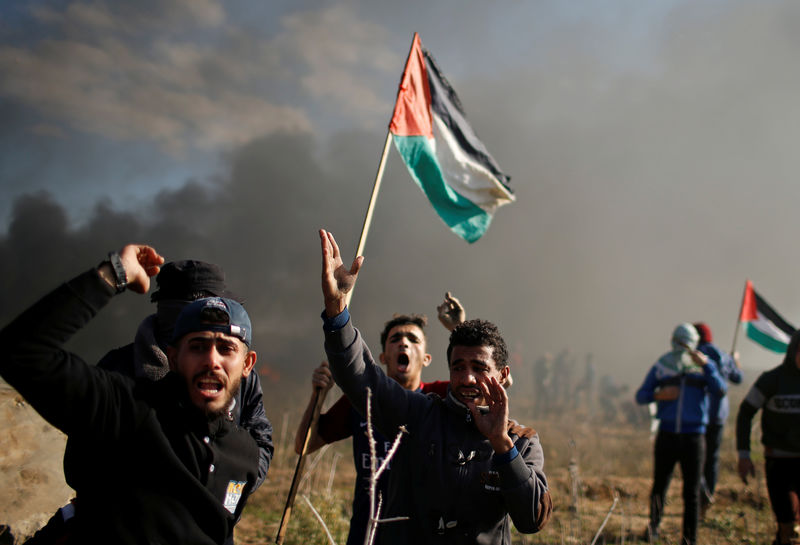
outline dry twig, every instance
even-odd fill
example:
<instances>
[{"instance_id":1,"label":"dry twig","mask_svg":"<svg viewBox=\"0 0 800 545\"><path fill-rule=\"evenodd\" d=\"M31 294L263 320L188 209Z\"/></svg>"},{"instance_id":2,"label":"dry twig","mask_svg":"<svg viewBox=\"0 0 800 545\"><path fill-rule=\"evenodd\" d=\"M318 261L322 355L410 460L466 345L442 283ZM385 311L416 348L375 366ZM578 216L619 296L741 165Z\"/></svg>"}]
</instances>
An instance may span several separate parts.
<instances>
[{"instance_id":1,"label":"dry twig","mask_svg":"<svg viewBox=\"0 0 800 545\"><path fill-rule=\"evenodd\" d=\"M337 545L333 537L324 521L307 496L302 495L302 497L309 507L311 509L312 513L323 528L326 534L331 545Z\"/></svg>"}]
</instances>

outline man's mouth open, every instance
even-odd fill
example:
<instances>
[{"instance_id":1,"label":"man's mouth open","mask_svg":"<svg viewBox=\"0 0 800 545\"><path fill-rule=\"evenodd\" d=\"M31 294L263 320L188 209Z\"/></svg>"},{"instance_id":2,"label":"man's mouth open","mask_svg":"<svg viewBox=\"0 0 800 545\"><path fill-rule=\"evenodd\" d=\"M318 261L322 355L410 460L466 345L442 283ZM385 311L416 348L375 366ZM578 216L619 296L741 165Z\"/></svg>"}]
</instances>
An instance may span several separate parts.
<instances>
[{"instance_id":1,"label":"man's mouth open","mask_svg":"<svg viewBox=\"0 0 800 545\"><path fill-rule=\"evenodd\" d=\"M213 377L201 377L195 380L195 386L201 395L207 398L216 398L223 390L223 385L221 381Z\"/></svg>"},{"instance_id":2,"label":"man's mouth open","mask_svg":"<svg viewBox=\"0 0 800 545\"><path fill-rule=\"evenodd\" d=\"M403 372L407 371L409 363L409 358L407 354L402 353L398 355L397 362L397 367L398 371Z\"/></svg>"},{"instance_id":3,"label":"man's mouth open","mask_svg":"<svg viewBox=\"0 0 800 545\"><path fill-rule=\"evenodd\" d=\"M474 400L480 397L480 391L475 388L458 388L458 392L461 397L465 399Z\"/></svg>"}]
</instances>

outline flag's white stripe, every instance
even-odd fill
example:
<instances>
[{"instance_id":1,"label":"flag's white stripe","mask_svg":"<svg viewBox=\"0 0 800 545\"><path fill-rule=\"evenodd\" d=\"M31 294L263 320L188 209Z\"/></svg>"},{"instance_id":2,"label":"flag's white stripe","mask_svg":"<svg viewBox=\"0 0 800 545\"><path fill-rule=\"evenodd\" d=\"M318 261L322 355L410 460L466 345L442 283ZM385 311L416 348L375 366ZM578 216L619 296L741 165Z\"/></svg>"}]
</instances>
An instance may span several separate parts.
<instances>
[{"instance_id":1,"label":"flag's white stripe","mask_svg":"<svg viewBox=\"0 0 800 545\"><path fill-rule=\"evenodd\" d=\"M750 322L751 325L766 335L786 344L790 342L790 336L759 312L757 312L758 319Z\"/></svg>"},{"instance_id":2,"label":"flag's white stripe","mask_svg":"<svg viewBox=\"0 0 800 545\"><path fill-rule=\"evenodd\" d=\"M489 170L466 154L458 144L447 126L438 116L433 114L433 123L434 141L432 142L438 162L445 179L452 189L462 196L492 215L497 207L514 201L515 197L505 188Z\"/></svg>"}]
</instances>

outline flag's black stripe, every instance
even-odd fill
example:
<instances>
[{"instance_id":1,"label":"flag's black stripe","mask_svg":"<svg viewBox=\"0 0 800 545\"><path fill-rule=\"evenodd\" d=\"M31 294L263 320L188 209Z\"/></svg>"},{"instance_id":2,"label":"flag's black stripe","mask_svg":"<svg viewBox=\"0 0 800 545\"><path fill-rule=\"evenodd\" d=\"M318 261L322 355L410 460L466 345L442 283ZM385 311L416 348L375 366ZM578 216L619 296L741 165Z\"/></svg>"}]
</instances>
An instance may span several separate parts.
<instances>
[{"instance_id":1,"label":"flag's black stripe","mask_svg":"<svg viewBox=\"0 0 800 545\"><path fill-rule=\"evenodd\" d=\"M452 87L441 72L432 56L427 50L423 49L430 86L432 109L448 127L462 148L469 155L495 175L502 184L509 192L514 193L509 185L510 177L502 172L498 164L479 139L466 119L460 100Z\"/></svg>"},{"instance_id":2,"label":"flag's black stripe","mask_svg":"<svg viewBox=\"0 0 800 545\"><path fill-rule=\"evenodd\" d=\"M753 291L756 301L757 310L768 319L772 322L780 329L790 336L797 330L774 311L758 293L754 289Z\"/></svg>"}]
</instances>

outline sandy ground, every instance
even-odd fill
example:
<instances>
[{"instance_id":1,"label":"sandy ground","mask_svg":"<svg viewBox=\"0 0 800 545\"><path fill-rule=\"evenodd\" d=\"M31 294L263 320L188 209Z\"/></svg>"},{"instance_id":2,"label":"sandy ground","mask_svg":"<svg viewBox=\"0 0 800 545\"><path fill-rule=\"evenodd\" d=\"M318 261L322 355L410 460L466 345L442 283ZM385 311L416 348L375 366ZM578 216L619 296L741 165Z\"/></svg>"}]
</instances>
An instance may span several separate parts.
<instances>
[{"instance_id":1,"label":"sandy ground","mask_svg":"<svg viewBox=\"0 0 800 545\"><path fill-rule=\"evenodd\" d=\"M4 491L0 496L0 523L10 526L18 542L23 537L31 534L48 520L57 509L69 501L73 493L64 480L62 462L66 436L48 424L11 388L0 381L0 489Z\"/></svg>"}]
</instances>

